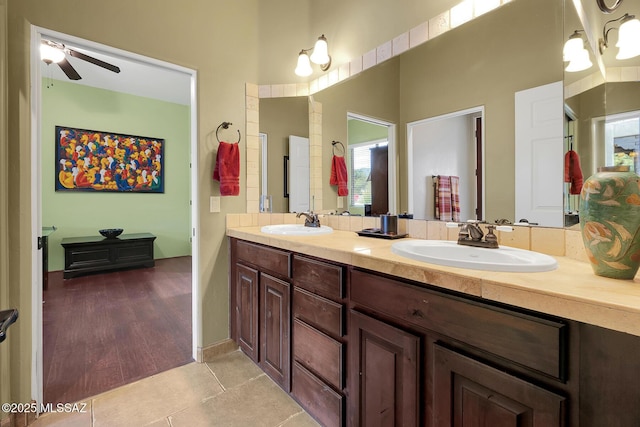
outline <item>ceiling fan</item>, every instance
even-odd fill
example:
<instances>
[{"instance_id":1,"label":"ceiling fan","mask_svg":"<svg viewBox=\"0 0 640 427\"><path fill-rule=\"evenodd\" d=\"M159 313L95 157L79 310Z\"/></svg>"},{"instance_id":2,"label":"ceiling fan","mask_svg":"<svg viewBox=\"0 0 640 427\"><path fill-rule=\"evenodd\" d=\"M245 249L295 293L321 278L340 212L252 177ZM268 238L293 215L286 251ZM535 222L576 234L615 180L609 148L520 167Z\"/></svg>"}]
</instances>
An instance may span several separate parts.
<instances>
[{"instance_id":1,"label":"ceiling fan","mask_svg":"<svg viewBox=\"0 0 640 427\"><path fill-rule=\"evenodd\" d=\"M41 51L41 58L48 65L55 62L59 66L69 79L74 80L80 80L81 77L65 56L68 55L91 63L116 73L120 73L120 68L116 66L67 47L63 44L59 42L43 39L42 38Z\"/></svg>"}]
</instances>

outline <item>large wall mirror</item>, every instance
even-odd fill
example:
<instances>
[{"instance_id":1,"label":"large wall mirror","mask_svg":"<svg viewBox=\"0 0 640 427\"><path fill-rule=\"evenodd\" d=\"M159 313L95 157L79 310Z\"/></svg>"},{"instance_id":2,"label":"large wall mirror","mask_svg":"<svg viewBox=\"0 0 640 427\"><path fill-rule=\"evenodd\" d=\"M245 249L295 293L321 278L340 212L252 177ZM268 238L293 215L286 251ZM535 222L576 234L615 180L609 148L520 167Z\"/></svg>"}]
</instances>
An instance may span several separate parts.
<instances>
[{"instance_id":1,"label":"large wall mirror","mask_svg":"<svg viewBox=\"0 0 640 427\"><path fill-rule=\"evenodd\" d=\"M570 62L566 62L565 79L565 152L573 151L579 160L580 172L584 181L602 166L627 165L638 174L640 143L640 56L626 59L617 59L619 31L620 21L608 22L623 17L626 13L640 17L640 0L624 0L613 13L603 13L598 7L596 1L565 0L565 41L577 30L590 61L576 71L571 71ZM578 223L579 189L570 175L565 186L565 210L568 226ZM607 46L601 54L599 46L604 34L609 28ZM576 175L574 169L568 174Z\"/></svg>"},{"instance_id":2,"label":"large wall mirror","mask_svg":"<svg viewBox=\"0 0 640 427\"><path fill-rule=\"evenodd\" d=\"M472 203L481 205L479 214L473 209L466 209L471 217L476 216L489 222L503 218L515 221L515 193L520 190L515 186L514 145L514 96L516 92L563 80L562 48L564 36L563 19L563 2L559 0L516 0L344 81L314 94L312 102L322 103L322 151L323 209L341 211L349 207L345 204L340 208L336 188L329 185L332 150L331 141L349 141L348 119L350 115L364 116L395 125L396 153L391 160L396 166L395 186L390 187L388 197L395 202L397 214L409 210L409 187L428 186L424 176L453 173L421 170L420 163L411 167L421 177L408 175L408 125L458 112L479 112L468 120L475 121L480 115L483 137L483 146L476 156L482 169L482 180L471 177L460 183L467 193L474 194ZM302 132L308 134L307 98L260 99L260 131L269 134L269 157L274 156L274 166L282 163L285 136ZM275 201L282 189L271 189L271 180L282 188L282 179L273 177L269 168L269 187L272 192L274 211L287 211L286 202ZM443 147L450 145L455 133L444 131L431 149L435 154L439 143ZM430 219L430 207L422 207L420 216ZM274 147L279 140L283 148ZM293 114L302 109L304 114ZM279 126L279 135L273 132Z\"/></svg>"}]
</instances>

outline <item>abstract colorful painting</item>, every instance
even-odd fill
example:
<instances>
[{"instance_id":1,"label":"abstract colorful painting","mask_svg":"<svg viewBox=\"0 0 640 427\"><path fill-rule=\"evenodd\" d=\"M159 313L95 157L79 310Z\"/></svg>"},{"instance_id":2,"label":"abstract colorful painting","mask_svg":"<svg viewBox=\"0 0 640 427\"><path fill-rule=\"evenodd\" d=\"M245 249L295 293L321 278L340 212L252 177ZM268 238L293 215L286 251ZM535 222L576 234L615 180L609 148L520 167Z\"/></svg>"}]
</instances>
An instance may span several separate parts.
<instances>
[{"instance_id":1,"label":"abstract colorful painting","mask_svg":"<svg viewBox=\"0 0 640 427\"><path fill-rule=\"evenodd\" d=\"M164 193L164 153L165 141L161 139L66 127L55 126L56 152L56 164L55 191L88 191L111 192L155 193Z\"/></svg>"}]
</instances>

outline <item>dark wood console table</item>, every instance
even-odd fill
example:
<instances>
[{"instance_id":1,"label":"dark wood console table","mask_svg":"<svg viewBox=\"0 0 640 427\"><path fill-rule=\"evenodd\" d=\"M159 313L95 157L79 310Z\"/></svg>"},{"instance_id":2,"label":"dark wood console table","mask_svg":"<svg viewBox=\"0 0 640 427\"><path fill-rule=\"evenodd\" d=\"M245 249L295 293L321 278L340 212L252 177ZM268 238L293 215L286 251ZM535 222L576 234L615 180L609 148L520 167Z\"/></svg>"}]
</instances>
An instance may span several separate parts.
<instances>
[{"instance_id":1,"label":"dark wood console table","mask_svg":"<svg viewBox=\"0 0 640 427\"><path fill-rule=\"evenodd\" d=\"M116 238L108 239L99 235L95 236L64 238L61 242L65 252L65 266L63 275L65 279L88 273L116 269L132 267L154 267L154 241L157 237L149 233L138 233L136 234L125 234Z\"/></svg>"}]
</instances>

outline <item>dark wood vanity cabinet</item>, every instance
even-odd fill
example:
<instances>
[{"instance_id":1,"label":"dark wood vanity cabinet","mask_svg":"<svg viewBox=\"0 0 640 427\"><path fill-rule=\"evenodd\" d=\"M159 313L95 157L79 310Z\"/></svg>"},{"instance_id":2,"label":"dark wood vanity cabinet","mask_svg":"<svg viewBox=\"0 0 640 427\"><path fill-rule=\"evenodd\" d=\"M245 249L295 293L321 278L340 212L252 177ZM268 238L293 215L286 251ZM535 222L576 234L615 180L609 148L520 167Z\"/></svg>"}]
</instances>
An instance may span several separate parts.
<instances>
[{"instance_id":1,"label":"dark wood vanity cabinet","mask_svg":"<svg viewBox=\"0 0 640 427\"><path fill-rule=\"evenodd\" d=\"M286 390L289 390L290 376L290 284L282 280L277 279L262 272L260 279L260 340L261 344L260 363L264 370L269 375Z\"/></svg>"},{"instance_id":2,"label":"dark wood vanity cabinet","mask_svg":"<svg viewBox=\"0 0 640 427\"><path fill-rule=\"evenodd\" d=\"M294 254L292 272L294 287L292 305L293 326L292 351L293 366L292 371L292 396L316 419L325 426L343 426L345 422L345 391L346 375L345 362L346 332L345 323L346 315L344 306L346 283L345 267L305 256Z\"/></svg>"},{"instance_id":3,"label":"dark wood vanity cabinet","mask_svg":"<svg viewBox=\"0 0 640 427\"><path fill-rule=\"evenodd\" d=\"M353 268L350 272L350 291L349 334L350 338L349 375L351 379L350 414L354 426L378 425L429 426L490 426L494 427L539 426L566 426L566 398L551 389L562 387L566 372L567 325L560 321L491 305L418 286ZM539 385L538 378L547 378L549 389Z\"/></svg>"},{"instance_id":4,"label":"dark wood vanity cabinet","mask_svg":"<svg viewBox=\"0 0 640 427\"><path fill-rule=\"evenodd\" d=\"M350 394L350 426L418 426L420 415L420 337L352 310L349 314L350 354L349 362Z\"/></svg>"},{"instance_id":5,"label":"dark wood vanity cabinet","mask_svg":"<svg viewBox=\"0 0 640 427\"><path fill-rule=\"evenodd\" d=\"M433 373L433 396L437 396L433 401L433 426L473 426L482 425L496 427L518 427L522 426L543 427L564 426L566 413L565 398L546 389L533 384L442 346L436 344L434 348Z\"/></svg>"},{"instance_id":6,"label":"dark wood vanity cabinet","mask_svg":"<svg viewBox=\"0 0 640 427\"><path fill-rule=\"evenodd\" d=\"M286 391L290 391L290 353L291 349L290 340L290 300L291 296L290 275L290 253L243 241L232 241L230 250L231 254L231 336L243 351L255 362L277 383Z\"/></svg>"},{"instance_id":7,"label":"dark wood vanity cabinet","mask_svg":"<svg viewBox=\"0 0 640 427\"><path fill-rule=\"evenodd\" d=\"M573 426L588 427L640 425L640 356L640 337L484 300L403 279L231 238L231 335L245 353L251 358L323 426L453 426L530 427Z\"/></svg>"},{"instance_id":8,"label":"dark wood vanity cabinet","mask_svg":"<svg viewBox=\"0 0 640 427\"><path fill-rule=\"evenodd\" d=\"M233 313L236 318L231 322L235 327L235 332L234 336L235 340L244 353L248 355L253 361L258 362L259 353L258 342L259 337L258 318L259 272L255 269L246 266L239 262L235 264L234 273L234 291L235 301Z\"/></svg>"}]
</instances>

